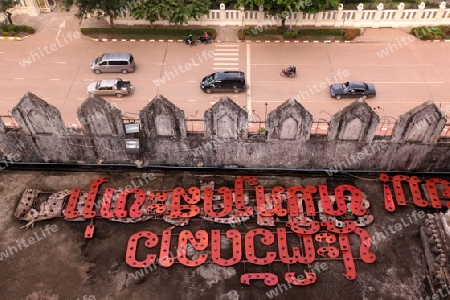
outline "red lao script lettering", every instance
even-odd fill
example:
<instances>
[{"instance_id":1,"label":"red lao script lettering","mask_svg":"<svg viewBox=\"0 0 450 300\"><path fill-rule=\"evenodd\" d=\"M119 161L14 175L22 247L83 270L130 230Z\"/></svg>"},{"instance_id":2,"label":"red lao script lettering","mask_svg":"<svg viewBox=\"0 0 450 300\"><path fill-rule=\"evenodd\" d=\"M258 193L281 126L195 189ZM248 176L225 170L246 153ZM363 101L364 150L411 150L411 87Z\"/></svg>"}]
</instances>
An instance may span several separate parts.
<instances>
[{"instance_id":1,"label":"red lao script lettering","mask_svg":"<svg viewBox=\"0 0 450 300\"><path fill-rule=\"evenodd\" d=\"M385 209L390 212L395 212L397 204L399 206L404 206L408 203L405 195L404 184L407 184L409 188L409 193L411 196L414 204L419 207L427 207L431 205L432 208L438 209L442 209L441 200L437 187L437 185L442 185L444 189L440 195L450 200L450 182L446 180L435 178L427 179L425 182L428 198L424 197L420 188L421 180L415 176L396 175L391 178L385 173L380 173L380 179L383 183ZM446 207L450 209L450 201L446 201ZM391 181L392 189L389 184Z\"/></svg>"},{"instance_id":2,"label":"red lao script lettering","mask_svg":"<svg viewBox=\"0 0 450 300\"><path fill-rule=\"evenodd\" d=\"M255 209L258 225L265 226L275 226L275 217L282 218L287 217L294 231L298 218L307 217L317 218L319 213L337 217L345 215L349 208L354 216L364 216L367 211L362 205L362 196L358 188L348 184L337 186L334 190L335 197L329 195L327 185L319 185L318 189L313 186L292 186L287 189L276 185L266 194L264 186L258 185L258 178L251 176L238 176L234 183L234 190L227 187L220 187L215 195L212 187L206 186L202 189L190 186L187 190L181 187L176 187L170 192L146 191L136 188L118 191L111 188L106 188L101 199L101 207L96 211L96 202L101 184L109 180L103 177L93 180L88 193L83 193L78 187L72 190L65 212L65 218L74 219L79 217L92 218L99 216L108 219L138 218L148 216L163 217L168 220L189 219L200 216L212 219L222 219L225 224L224 218L236 219L252 217ZM450 194L450 185L447 181L427 181L432 197L432 202L437 207L439 203L435 184L444 184L446 188L445 195ZM415 202L421 205L428 203L417 195ZM321 203L313 198L319 193ZM399 204L403 204L400 191L396 193L400 195ZM417 179L410 179L413 184L417 185ZM390 209L395 206L391 200ZM385 190L390 191L389 187L385 186ZM84 203L78 199L86 199ZM408 180L402 177L398 180ZM347 201L351 202L349 207Z\"/></svg>"},{"instance_id":3,"label":"red lao script lettering","mask_svg":"<svg viewBox=\"0 0 450 300\"><path fill-rule=\"evenodd\" d=\"M219 230L211 230L211 243L209 243L209 234L204 230L199 230L194 233L189 230L183 230L178 234L171 233L174 226L164 230L160 239L157 234L150 231L142 231L131 236L128 241L126 256L126 262L130 267L139 268L151 265L158 261L161 267L171 267L176 261L187 267L195 267L205 263L211 258L212 262L222 266L231 266L240 262L245 252L246 263L262 266L268 266L268 271L264 273L247 273L241 276L241 283L250 284L250 280L264 280L265 285L271 285L278 281L278 277L270 272L270 264L274 263L277 257L286 265L288 270L283 278L289 283L301 286L313 284L317 279L317 275L312 270L304 271L306 278L301 275L302 279L295 276L295 272L289 270L298 264L309 267L316 259L316 253L324 259L342 260L345 271L344 276L349 280L354 280L356 276L356 268L350 242L350 234L357 234L360 238L360 259L367 263L373 263L377 257L370 251L371 245L371 238L367 231L355 225L354 221L345 221L342 228L336 226L333 221L316 222L311 220L311 230L305 233L290 233L290 239L285 228L277 228L276 233L264 228L252 229L243 236L238 230L231 229L222 234ZM230 239L232 252L226 259L221 252L221 243L226 239ZM299 238L296 243L300 246L293 246L288 244L288 240L293 244L295 237ZM271 251L264 251L264 246L277 251ZM177 249L175 257L170 248ZM160 244L159 251L159 260L157 256L158 243ZM176 245L171 243L172 238L177 241Z\"/></svg>"}]
</instances>

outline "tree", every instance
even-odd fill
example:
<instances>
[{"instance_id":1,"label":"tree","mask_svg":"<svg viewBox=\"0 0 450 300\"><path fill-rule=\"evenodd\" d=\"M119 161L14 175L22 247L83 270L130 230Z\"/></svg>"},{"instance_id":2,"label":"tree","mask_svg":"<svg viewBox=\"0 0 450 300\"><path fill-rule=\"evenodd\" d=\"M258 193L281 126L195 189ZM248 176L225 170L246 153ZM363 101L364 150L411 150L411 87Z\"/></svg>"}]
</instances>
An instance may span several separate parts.
<instances>
[{"instance_id":1,"label":"tree","mask_svg":"<svg viewBox=\"0 0 450 300\"><path fill-rule=\"evenodd\" d=\"M184 24L190 19L196 19L201 16L208 13L210 8L211 3L210 0L202 1L204 0L158 0L146 1L144 0L131 9L131 15L136 19L144 19L152 23L159 20L167 20L171 23L178 24Z\"/></svg>"},{"instance_id":2,"label":"tree","mask_svg":"<svg viewBox=\"0 0 450 300\"><path fill-rule=\"evenodd\" d=\"M117 17L121 16L123 12L127 10L130 5L134 5L137 0L130 2L126 0L63 0L62 5L66 8L67 12L74 3L78 8L78 12L75 16L81 20L87 18L90 13L99 17L103 16L110 18L110 26L115 27L114 21ZM143 1L149 1L147 0L140 0Z\"/></svg>"},{"instance_id":3,"label":"tree","mask_svg":"<svg viewBox=\"0 0 450 300\"><path fill-rule=\"evenodd\" d=\"M283 29L285 26L286 17L294 13L302 11L308 13L314 13L328 9L333 8L337 8L339 4L339 0L237 0L236 7L245 7L251 9L255 9L260 6L261 6L266 10L269 15L277 17L281 19Z\"/></svg>"},{"instance_id":4,"label":"tree","mask_svg":"<svg viewBox=\"0 0 450 300\"><path fill-rule=\"evenodd\" d=\"M3 12L6 18L8 24L13 24L12 17L12 13L8 11L9 9L13 8L15 8L13 7L20 3L19 2L18 0L0 0L0 11Z\"/></svg>"}]
</instances>

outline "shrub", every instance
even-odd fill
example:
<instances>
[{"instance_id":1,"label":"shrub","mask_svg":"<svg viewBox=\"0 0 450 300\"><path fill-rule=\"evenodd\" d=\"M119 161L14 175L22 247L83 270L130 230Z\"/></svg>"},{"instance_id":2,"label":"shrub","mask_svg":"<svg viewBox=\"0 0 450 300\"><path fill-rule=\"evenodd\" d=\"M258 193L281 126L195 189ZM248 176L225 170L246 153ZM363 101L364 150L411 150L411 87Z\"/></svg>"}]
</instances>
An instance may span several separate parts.
<instances>
[{"instance_id":1,"label":"shrub","mask_svg":"<svg viewBox=\"0 0 450 300\"><path fill-rule=\"evenodd\" d=\"M348 28L344 30L344 34L343 36L344 40L352 40L356 37L360 35L360 29L350 28Z\"/></svg>"},{"instance_id":2,"label":"shrub","mask_svg":"<svg viewBox=\"0 0 450 300\"><path fill-rule=\"evenodd\" d=\"M240 29L238 32L238 39L241 40L245 40L246 35L245 33L245 29Z\"/></svg>"},{"instance_id":3,"label":"shrub","mask_svg":"<svg viewBox=\"0 0 450 300\"><path fill-rule=\"evenodd\" d=\"M441 39L445 38L446 32L449 29L445 26L440 26L442 27L418 27L412 28L411 33L421 40L428 40Z\"/></svg>"},{"instance_id":4,"label":"shrub","mask_svg":"<svg viewBox=\"0 0 450 300\"><path fill-rule=\"evenodd\" d=\"M166 36L167 38L176 37L184 37L191 33L194 36L198 36L202 35L205 31L209 34L212 39L215 39L217 34L215 28L202 28L198 29L174 28L81 28L81 33L85 35L108 34L133 35L137 35L142 34L151 35Z\"/></svg>"},{"instance_id":5,"label":"shrub","mask_svg":"<svg viewBox=\"0 0 450 300\"><path fill-rule=\"evenodd\" d=\"M288 30L283 33L283 37L286 39L293 39L298 38L299 34L299 30Z\"/></svg>"},{"instance_id":6,"label":"shrub","mask_svg":"<svg viewBox=\"0 0 450 300\"><path fill-rule=\"evenodd\" d=\"M12 36L17 35L21 33L25 32L29 34L33 34L35 32L33 28L25 25L17 25L9 24L7 25L4 24L0 25L0 35L7 36Z\"/></svg>"}]
</instances>

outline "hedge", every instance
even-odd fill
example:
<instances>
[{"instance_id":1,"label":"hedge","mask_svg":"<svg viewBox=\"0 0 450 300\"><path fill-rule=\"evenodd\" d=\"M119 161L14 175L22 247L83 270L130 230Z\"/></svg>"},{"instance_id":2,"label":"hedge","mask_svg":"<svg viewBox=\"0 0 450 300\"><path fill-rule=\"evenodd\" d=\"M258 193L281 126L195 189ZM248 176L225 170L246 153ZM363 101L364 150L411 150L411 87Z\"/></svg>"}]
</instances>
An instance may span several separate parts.
<instances>
[{"instance_id":1,"label":"hedge","mask_svg":"<svg viewBox=\"0 0 450 300\"><path fill-rule=\"evenodd\" d=\"M81 33L85 35L95 35L99 34L112 35L154 35L171 37L178 36L187 37L190 33L194 36L199 36L206 32L210 35L213 40L216 36L216 30L213 28L188 29L186 28L181 29L169 28L81 28Z\"/></svg>"}]
</instances>

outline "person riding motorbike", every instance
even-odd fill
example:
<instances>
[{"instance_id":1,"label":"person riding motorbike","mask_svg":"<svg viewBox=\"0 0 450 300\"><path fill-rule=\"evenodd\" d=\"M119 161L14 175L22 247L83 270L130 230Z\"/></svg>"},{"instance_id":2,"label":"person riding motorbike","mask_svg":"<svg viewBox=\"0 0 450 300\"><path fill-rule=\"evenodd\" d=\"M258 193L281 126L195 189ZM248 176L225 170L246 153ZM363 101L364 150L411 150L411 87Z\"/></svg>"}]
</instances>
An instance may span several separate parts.
<instances>
[{"instance_id":1,"label":"person riding motorbike","mask_svg":"<svg viewBox=\"0 0 450 300\"><path fill-rule=\"evenodd\" d=\"M295 75L296 73L296 66L294 65L290 65L287 69L288 74L291 75Z\"/></svg>"},{"instance_id":2,"label":"person riding motorbike","mask_svg":"<svg viewBox=\"0 0 450 300\"><path fill-rule=\"evenodd\" d=\"M194 44L193 37L192 39L192 34L189 34L188 38L185 40L186 44L190 45Z\"/></svg>"},{"instance_id":3,"label":"person riding motorbike","mask_svg":"<svg viewBox=\"0 0 450 300\"><path fill-rule=\"evenodd\" d=\"M210 38L207 32L204 32L203 35L200 36L199 39L202 43L209 43L211 39Z\"/></svg>"}]
</instances>

